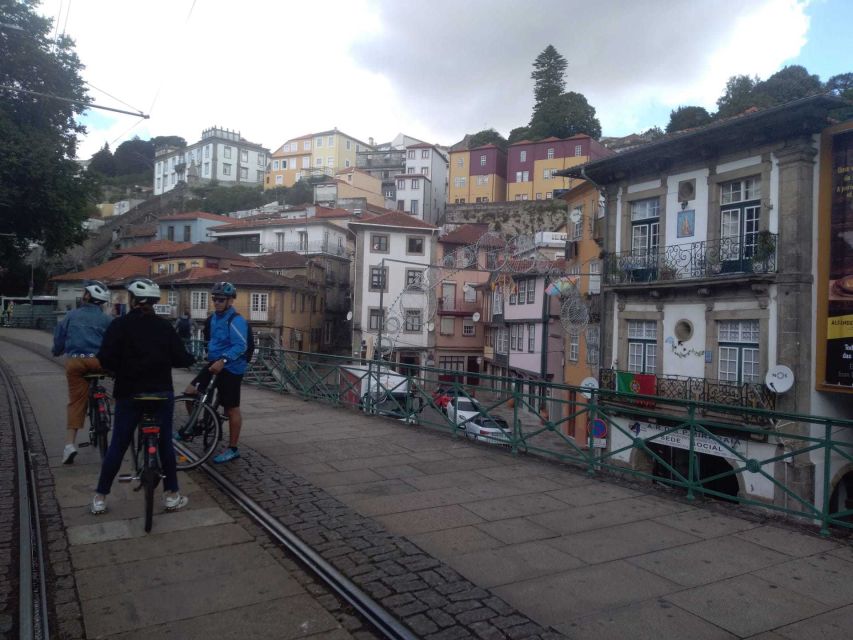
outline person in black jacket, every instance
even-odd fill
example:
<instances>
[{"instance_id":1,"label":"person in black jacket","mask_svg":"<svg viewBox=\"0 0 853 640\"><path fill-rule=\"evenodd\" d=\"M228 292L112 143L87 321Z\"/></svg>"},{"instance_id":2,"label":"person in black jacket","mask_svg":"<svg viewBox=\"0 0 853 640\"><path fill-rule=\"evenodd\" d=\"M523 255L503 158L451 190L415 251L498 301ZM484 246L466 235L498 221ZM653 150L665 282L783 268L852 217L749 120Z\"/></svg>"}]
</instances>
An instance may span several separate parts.
<instances>
[{"instance_id":1,"label":"person in black jacket","mask_svg":"<svg viewBox=\"0 0 853 640\"><path fill-rule=\"evenodd\" d=\"M177 481L176 460L172 437L172 410L173 386L171 368L186 367L194 362L194 357L186 351L180 338L168 321L155 315L152 305L159 302L160 290L156 284L146 278L137 278L128 283L131 311L126 315L117 319L109 326L97 357L104 368L114 373L115 417L111 442L102 466L96 491L91 504L91 513L98 514L106 511L106 497L117 474L141 417L140 411L131 399L136 394L156 394L169 398L158 416L160 428L159 451L165 477L164 486L164 505L167 510L176 510L186 506L188 499L180 494Z\"/></svg>"}]
</instances>

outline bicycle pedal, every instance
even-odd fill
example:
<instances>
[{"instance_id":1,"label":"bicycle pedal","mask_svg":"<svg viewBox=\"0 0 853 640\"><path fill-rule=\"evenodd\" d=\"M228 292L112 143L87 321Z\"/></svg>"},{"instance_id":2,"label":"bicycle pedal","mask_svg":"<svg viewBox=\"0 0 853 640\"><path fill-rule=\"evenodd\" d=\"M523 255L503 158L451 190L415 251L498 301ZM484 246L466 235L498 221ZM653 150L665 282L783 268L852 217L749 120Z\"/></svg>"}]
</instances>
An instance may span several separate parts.
<instances>
[{"instance_id":1,"label":"bicycle pedal","mask_svg":"<svg viewBox=\"0 0 853 640\"><path fill-rule=\"evenodd\" d=\"M138 478L139 477L128 474L123 474L125 475L119 475L117 479L118 479L118 481L122 483L126 483L131 482L135 480L138 480Z\"/></svg>"},{"instance_id":2,"label":"bicycle pedal","mask_svg":"<svg viewBox=\"0 0 853 640\"><path fill-rule=\"evenodd\" d=\"M87 442L83 442L76 445L79 448L81 448L93 446L91 443Z\"/></svg>"}]
</instances>

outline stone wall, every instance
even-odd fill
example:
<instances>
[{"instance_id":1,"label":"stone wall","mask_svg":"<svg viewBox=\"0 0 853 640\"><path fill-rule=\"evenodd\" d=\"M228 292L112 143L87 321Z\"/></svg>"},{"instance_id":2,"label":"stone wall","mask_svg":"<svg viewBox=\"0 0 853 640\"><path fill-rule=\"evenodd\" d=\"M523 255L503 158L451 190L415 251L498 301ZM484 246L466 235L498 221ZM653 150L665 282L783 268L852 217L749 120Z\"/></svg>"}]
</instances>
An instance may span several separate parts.
<instances>
[{"instance_id":1,"label":"stone wall","mask_svg":"<svg viewBox=\"0 0 853 640\"><path fill-rule=\"evenodd\" d=\"M445 223L453 225L460 225L468 223L488 223L490 229L514 235L522 233L530 234L539 231L552 231L567 221L568 208L565 200L552 200L518 201L475 204L447 204Z\"/></svg>"}]
</instances>

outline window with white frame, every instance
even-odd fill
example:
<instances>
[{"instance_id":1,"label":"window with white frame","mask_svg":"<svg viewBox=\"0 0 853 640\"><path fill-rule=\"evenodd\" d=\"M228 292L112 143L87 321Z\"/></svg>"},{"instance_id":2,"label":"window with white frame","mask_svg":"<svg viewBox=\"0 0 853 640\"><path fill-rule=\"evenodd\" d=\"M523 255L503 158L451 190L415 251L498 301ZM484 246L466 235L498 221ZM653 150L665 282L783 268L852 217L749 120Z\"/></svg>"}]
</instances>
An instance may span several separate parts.
<instances>
[{"instance_id":1,"label":"window with white frame","mask_svg":"<svg viewBox=\"0 0 853 640\"><path fill-rule=\"evenodd\" d=\"M602 265L600 260L594 260L589 262L588 266L589 274L589 281L588 292L591 294L599 294L601 291L601 269Z\"/></svg>"},{"instance_id":2,"label":"window with white frame","mask_svg":"<svg viewBox=\"0 0 853 640\"><path fill-rule=\"evenodd\" d=\"M319 147L318 148L323 146L323 139L321 136L317 136L315 140L315 147Z\"/></svg>"},{"instance_id":3,"label":"window with white frame","mask_svg":"<svg viewBox=\"0 0 853 640\"><path fill-rule=\"evenodd\" d=\"M550 180L552 176L552 171L550 168L547 168L543 169L543 179L546 180Z\"/></svg>"},{"instance_id":4,"label":"window with white frame","mask_svg":"<svg viewBox=\"0 0 853 640\"><path fill-rule=\"evenodd\" d=\"M510 327L510 350L513 351L519 350L518 347L518 329L521 328L521 325L513 324Z\"/></svg>"},{"instance_id":5,"label":"window with white frame","mask_svg":"<svg viewBox=\"0 0 853 640\"><path fill-rule=\"evenodd\" d=\"M585 331L586 353L586 363L593 366L599 366L600 340L600 325L596 324L594 325L588 325Z\"/></svg>"},{"instance_id":6,"label":"window with white frame","mask_svg":"<svg viewBox=\"0 0 853 640\"><path fill-rule=\"evenodd\" d=\"M454 186L458 188L465 187L466 185L466 177L455 177L454 180Z\"/></svg>"},{"instance_id":7,"label":"window with white frame","mask_svg":"<svg viewBox=\"0 0 853 640\"><path fill-rule=\"evenodd\" d=\"M428 159L430 156L430 150L428 149L423 149L421 152L421 158L424 159Z\"/></svg>"},{"instance_id":8,"label":"window with white frame","mask_svg":"<svg viewBox=\"0 0 853 640\"><path fill-rule=\"evenodd\" d=\"M268 293L259 293L253 292L250 296L250 320L265 321L268 319L268 305L269 297Z\"/></svg>"},{"instance_id":9,"label":"window with white frame","mask_svg":"<svg viewBox=\"0 0 853 640\"><path fill-rule=\"evenodd\" d=\"M575 146L574 154L576 157L582 155L582 145L578 144L576 145Z\"/></svg>"},{"instance_id":10,"label":"window with white frame","mask_svg":"<svg viewBox=\"0 0 853 640\"><path fill-rule=\"evenodd\" d=\"M475 337L475 325L472 319L464 318L463 320L462 335L466 337Z\"/></svg>"},{"instance_id":11,"label":"window with white frame","mask_svg":"<svg viewBox=\"0 0 853 640\"><path fill-rule=\"evenodd\" d=\"M345 163L345 167L348 168L351 166L350 160L348 159L347 159L343 162Z\"/></svg>"},{"instance_id":12,"label":"window with white frame","mask_svg":"<svg viewBox=\"0 0 853 640\"><path fill-rule=\"evenodd\" d=\"M761 181L760 175L720 184L721 219L720 224L720 258L728 263L733 261L750 260L754 254L759 230L761 205Z\"/></svg>"},{"instance_id":13,"label":"window with white frame","mask_svg":"<svg viewBox=\"0 0 853 640\"><path fill-rule=\"evenodd\" d=\"M419 236L408 236L406 240L406 253L409 255L424 255L424 238Z\"/></svg>"},{"instance_id":14,"label":"window with white frame","mask_svg":"<svg viewBox=\"0 0 853 640\"><path fill-rule=\"evenodd\" d=\"M529 180L529 171L520 171L516 172L516 181L517 183L530 181Z\"/></svg>"},{"instance_id":15,"label":"window with white frame","mask_svg":"<svg viewBox=\"0 0 853 640\"><path fill-rule=\"evenodd\" d=\"M527 346L528 352L533 353L535 349L535 341L536 331L534 322L527 325L527 340L528 338Z\"/></svg>"},{"instance_id":16,"label":"window with white frame","mask_svg":"<svg viewBox=\"0 0 853 640\"><path fill-rule=\"evenodd\" d=\"M657 333L657 323L653 320L627 320L628 334L628 371L640 373L655 373L656 367Z\"/></svg>"},{"instance_id":17,"label":"window with white frame","mask_svg":"<svg viewBox=\"0 0 853 640\"><path fill-rule=\"evenodd\" d=\"M321 157L317 157L315 160L315 166L318 167L322 167L323 165L323 158Z\"/></svg>"},{"instance_id":18,"label":"window with white frame","mask_svg":"<svg viewBox=\"0 0 853 640\"><path fill-rule=\"evenodd\" d=\"M477 299L476 283L472 283L466 282L463 288L463 298L464 302L469 303L475 303Z\"/></svg>"},{"instance_id":19,"label":"window with white frame","mask_svg":"<svg viewBox=\"0 0 853 640\"><path fill-rule=\"evenodd\" d=\"M416 157L416 152L414 149L410 149L407 153L407 158L410 159L415 159Z\"/></svg>"},{"instance_id":20,"label":"window with white frame","mask_svg":"<svg viewBox=\"0 0 853 640\"><path fill-rule=\"evenodd\" d=\"M276 185L282 185L283 183L283 176L281 175L276 175L275 177L275 181Z\"/></svg>"},{"instance_id":21,"label":"window with white frame","mask_svg":"<svg viewBox=\"0 0 853 640\"><path fill-rule=\"evenodd\" d=\"M464 157L461 156L457 158L457 166L460 167L464 167Z\"/></svg>"},{"instance_id":22,"label":"window with white frame","mask_svg":"<svg viewBox=\"0 0 853 640\"><path fill-rule=\"evenodd\" d=\"M418 215L419 213L419 200L415 199L414 199L410 201L410 209L409 213L413 214L414 215Z\"/></svg>"},{"instance_id":23,"label":"window with white frame","mask_svg":"<svg viewBox=\"0 0 853 640\"><path fill-rule=\"evenodd\" d=\"M351 148L351 142L348 138L345 142L345 148L348 150L352 149Z\"/></svg>"},{"instance_id":24,"label":"window with white frame","mask_svg":"<svg viewBox=\"0 0 853 640\"><path fill-rule=\"evenodd\" d=\"M522 162L526 162L527 158L527 151L525 150L521 150L519 154L519 161Z\"/></svg>"},{"instance_id":25,"label":"window with white frame","mask_svg":"<svg viewBox=\"0 0 853 640\"><path fill-rule=\"evenodd\" d=\"M489 176L487 175L479 175L481 176L477 176L477 185L481 185L488 184L489 182Z\"/></svg>"},{"instance_id":26,"label":"window with white frame","mask_svg":"<svg viewBox=\"0 0 853 640\"><path fill-rule=\"evenodd\" d=\"M421 167L420 172L421 174L425 176L429 176L429 167Z\"/></svg>"},{"instance_id":27,"label":"window with white frame","mask_svg":"<svg viewBox=\"0 0 853 640\"><path fill-rule=\"evenodd\" d=\"M406 186L406 183L405 179L398 179L397 182L397 189L400 190L405 190Z\"/></svg>"},{"instance_id":28,"label":"window with white frame","mask_svg":"<svg viewBox=\"0 0 853 640\"><path fill-rule=\"evenodd\" d=\"M655 197L631 202L631 239L632 255L642 257L655 254L659 243L659 224L660 220L659 199Z\"/></svg>"},{"instance_id":29,"label":"window with white frame","mask_svg":"<svg viewBox=\"0 0 853 640\"><path fill-rule=\"evenodd\" d=\"M223 156L226 160L231 158L231 147L226 145L225 147L224 145L224 152Z\"/></svg>"},{"instance_id":30,"label":"window with white frame","mask_svg":"<svg viewBox=\"0 0 853 640\"><path fill-rule=\"evenodd\" d=\"M231 175L231 164L225 163L224 162L222 166L223 170L223 175L227 176Z\"/></svg>"},{"instance_id":31,"label":"window with white frame","mask_svg":"<svg viewBox=\"0 0 853 640\"><path fill-rule=\"evenodd\" d=\"M507 355L509 352L509 345L508 332L507 328L504 327L497 330L496 348L497 354Z\"/></svg>"},{"instance_id":32,"label":"window with white frame","mask_svg":"<svg viewBox=\"0 0 853 640\"><path fill-rule=\"evenodd\" d=\"M273 170L278 170L279 168L279 161L277 160L273 160L272 167Z\"/></svg>"},{"instance_id":33,"label":"window with white frame","mask_svg":"<svg viewBox=\"0 0 853 640\"><path fill-rule=\"evenodd\" d=\"M455 318L451 317L442 317L440 323L440 331L441 335L453 336L455 333Z\"/></svg>"},{"instance_id":34,"label":"window with white frame","mask_svg":"<svg viewBox=\"0 0 853 640\"><path fill-rule=\"evenodd\" d=\"M167 295L167 304L173 307L173 310L176 310L178 303L178 292L174 290L168 290Z\"/></svg>"},{"instance_id":35,"label":"window with white frame","mask_svg":"<svg viewBox=\"0 0 853 640\"><path fill-rule=\"evenodd\" d=\"M327 158L327 164L326 166L331 168L335 166L335 161L334 157L330 157L332 156L328 157Z\"/></svg>"},{"instance_id":36,"label":"window with white frame","mask_svg":"<svg viewBox=\"0 0 853 640\"><path fill-rule=\"evenodd\" d=\"M240 158L242 162L248 162L248 150L241 150L240 153L241 158Z\"/></svg>"},{"instance_id":37,"label":"window with white frame","mask_svg":"<svg viewBox=\"0 0 853 640\"><path fill-rule=\"evenodd\" d=\"M579 333L569 334L569 340L568 359L573 362L577 362L579 359L579 343L580 335Z\"/></svg>"},{"instance_id":38,"label":"window with white frame","mask_svg":"<svg viewBox=\"0 0 853 640\"><path fill-rule=\"evenodd\" d=\"M535 195L535 200L542 200L542 194L541 192L537 192Z\"/></svg>"},{"instance_id":39,"label":"window with white frame","mask_svg":"<svg viewBox=\"0 0 853 640\"><path fill-rule=\"evenodd\" d=\"M517 282L517 304L526 304L526 298L528 281L525 278Z\"/></svg>"},{"instance_id":40,"label":"window with white frame","mask_svg":"<svg viewBox=\"0 0 853 640\"><path fill-rule=\"evenodd\" d=\"M417 179L412 179L411 182L411 189L414 190L418 190L420 187L420 181Z\"/></svg>"},{"instance_id":41,"label":"window with white frame","mask_svg":"<svg viewBox=\"0 0 853 640\"><path fill-rule=\"evenodd\" d=\"M416 167L412 166L410 166L409 168L408 166L406 173L409 174L415 174L416 172Z\"/></svg>"},{"instance_id":42,"label":"window with white frame","mask_svg":"<svg viewBox=\"0 0 853 640\"><path fill-rule=\"evenodd\" d=\"M531 278L528 282L527 293L526 300L527 304L531 304L535 303L535 296L536 292L535 289L535 284L536 280Z\"/></svg>"},{"instance_id":43,"label":"window with white frame","mask_svg":"<svg viewBox=\"0 0 853 640\"><path fill-rule=\"evenodd\" d=\"M240 177L243 181L248 179L248 168L246 167L240 167Z\"/></svg>"},{"instance_id":44,"label":"window with white frame","mask_svg":"<svg viewBox=\"0 0 853 640\"><path fill-rule=\"evenodd\" d=\"M455 310L456 286L455 282L443 282L441 286L441 294L442 292L441 300L442 308L446 311L450 311Z\"/></svg>"},{"instance_id":45,"label":"window with white frame","mask_svg":"<svg viewBox=\"0 0 853 640\"><path fill-rule=\"evenodd\" d=\"M203 291L193 290L190 297L191 303L191 316L194 318L200 318L205 319L208 314L208 291Z\"/></svg>"},{"instance_id":46,"label":"window with white frame","mask_svg":"<svg viewBox=\"0 0 853 640\"><path fill-rule=\"evenodd\" d=\"M327 146L329 147L333 147L335 143L334 139L334 135L329 135L327 139Z\"/></svg>"},{"instance_id":47,"label":"window with white frame","mask_svg":"<svg viewBox=\"0 0 853 640\"><path fill-rule=\"evenodd\" d=\"M310 166L310 158L309 156L306 156L302 157L301 167L304 169L308 169Z\"/></svg>"},{"instance_id":48,"label":"window with white frame","mask_svg":"<svg viewBox=\"0 0 853 640\"><path fill-rule=\"evenodd\" d=\"M737 384L761 382L759 357L760 333L758 320L727 320L718 322L719 379Z\"/></svg>"},{"instance_id":49,"label":"window with white frame","mask_svg":"<svg viewBox=\"0 0 853 640\"><path fill-rule=\"evenodd\" d=\"M552 196L553 192L549 191L547 191L545 195L545 198L548 199L552 199Z\"/></svg>"},{"instance_id":50,"label":"window with white frame","mask_svg":"<svg viewBox=\"0 0 853 640\"><path fill-rule=\"evenodd\" d=\"M204 147L204 158L209 158L210 154L210 145L208 145Z\"/></svg>"},{"instance_id":51,"label":"window with white frame","mask_svg":"<svg viewBox=\"0 0 853 640\"><path fill-rule=\"evenodd\" d=\"M404 331L411 333L418 333L422 332L422 309L406 309L405 312Z\"/></svg>"},{"instance_id":52,"label":"window with white frame","mask_svg":"<svg viewBox=\"0 0 853 640\"><path fill-rule=\"evenodd\" d=\"M371 234L370 239L370 243L371 251L375 253L387 253L389 250L389 236L386 234Z\"/></svg>"},{"instance_id":53,"label":"window with white frame","mask_svg":"<svg viewBox=\"0 0 853 640\"><path fill-rule=\"evenodd\" d=\"M548 148L546 154L547 159L553 159L555 156L554 148Z\"/></svg>"},{"instance_id":54,"label":"window with white frame","mask_svg":"<svg viewBox=\"0 0 853 640\"><path fill-rule=\"evenodd\" d=\"M487 157L485 154L481 154L483 155L480 155L480 166L486 166L487 162Z\"/></svg>"},{"instance_id":55,"label":"window with white frame","mask_svg":"<svg viewBox=\"0 0 853 640\"><path fill-rule=\"evenodd\" d=\"M493 310L493 314L503 314L503 306L504 298L502 290L500 288L496 288L493 292L493 302L492 306Z\"/></svg>"},{"instance_id":56,"label":"window with white frame","mask_svg":"<svg viewBox=\"0 0 853 640\"><path fill-rule=\"evenodd\" d=\"M305 140L303 143L303 150L307 150L306 151L311 149L311 144L310 140Z\"/></svg>"},{"instance_id":57,"label":"window with white frame","mask_svg":"<svg viewBox=\"0 0 853 640\"><path fill-rule=\"evenodd\" d=\"M423 270L419 269L406 269L406 286L419 285L423 283Z\"/></svg>"}]
</instances>

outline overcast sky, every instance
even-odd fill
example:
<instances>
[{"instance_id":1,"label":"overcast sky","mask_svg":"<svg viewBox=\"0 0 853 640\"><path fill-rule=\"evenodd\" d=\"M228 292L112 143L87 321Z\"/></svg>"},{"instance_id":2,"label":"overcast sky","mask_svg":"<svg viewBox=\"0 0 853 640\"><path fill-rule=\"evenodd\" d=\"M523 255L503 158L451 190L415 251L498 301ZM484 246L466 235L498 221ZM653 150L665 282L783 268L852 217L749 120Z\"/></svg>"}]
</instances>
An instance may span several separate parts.
<instances>
[{"instance_id":1,"label":"overcast sky","mask_svg":"<svg viewBox=\"0 0 853 640\"><path fill-rule=\"evenodd\" d=\"M43 0L41 13L58 19L58 28L74 38L94 103L123 108L125 103L152 116L147 120L92 109L84 119L90 133L81 140L77 157L88 158L106 142L113 148L131 136L180 135L191 143L199 140L202 129L215 125L240 131L245 138L275 150L288 138L335 127L361 140L388 141L399 132L448 146L469 133L492 127L506 136L512 128L528 123L533 103L532 61L550 43L568 60L566 89L584 94L597 112L605 136L624 135L667 124L670 109L685 104L703 105L712 112L728 77L739 73L766 77L788 64L802 64L825 80L836 73L853 71L853 48L848 30L853 18L851 0L597 0L433 0L416 3L388 0L299 2L268 0Z\"/></svg>"}]
</instances>

